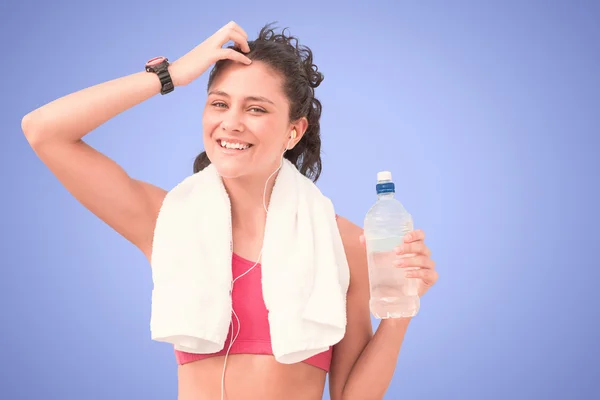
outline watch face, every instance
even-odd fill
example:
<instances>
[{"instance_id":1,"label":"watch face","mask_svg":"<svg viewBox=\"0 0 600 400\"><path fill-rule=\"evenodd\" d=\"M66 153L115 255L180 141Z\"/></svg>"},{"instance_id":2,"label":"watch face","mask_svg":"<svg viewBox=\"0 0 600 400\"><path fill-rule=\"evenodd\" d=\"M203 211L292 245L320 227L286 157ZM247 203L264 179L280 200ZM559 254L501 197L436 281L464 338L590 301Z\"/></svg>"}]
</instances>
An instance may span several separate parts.
<instances>
[{"instance_id":1,"label":"watch face","mask_svg":"<svg viewBox=\"0 0 600 400\"><path fill-rule=\"evenodd\" d=\"M161 56L160 57L156 57L148 61L146 65L149 66L153 66L157 65L166 60L166 58Z\"/></svg>"}]
</instances>

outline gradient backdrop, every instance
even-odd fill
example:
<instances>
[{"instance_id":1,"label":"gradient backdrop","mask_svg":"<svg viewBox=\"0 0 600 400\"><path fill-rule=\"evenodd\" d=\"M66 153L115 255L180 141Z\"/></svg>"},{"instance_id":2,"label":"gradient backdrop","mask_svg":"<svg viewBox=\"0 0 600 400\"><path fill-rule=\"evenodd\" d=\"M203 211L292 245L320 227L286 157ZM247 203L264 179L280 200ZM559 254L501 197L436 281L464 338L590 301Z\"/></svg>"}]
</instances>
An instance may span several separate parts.
<instances>
[{"instance_id":1,"label":"gradient backdrop","mask_svg":"<svg viewBox=\"0 0 600 400\"><path fill-rule=\"evenodd\" d=\"M175 399L176 365L171 346L150 341L149 327L151 282L150 268L141 253L79 205L36 158L20 131L21 118L29 111L70 92L141 70L146 60L160 54L175 60L232 19L254 36L266 22L278 21L312 48L325 80L317 93L323 103L324 172L318 186L335 202L338 212L359 224L375 199L374 186L377 170L393 170L400 199L414 215L417 227L425 230L442 278L423 299L421 312L411 325L386 399L488 399L598 399L600 345L597 244L600 112L600 3L589 1L532 1L376 2L368 6L319 1L289 2L227 2L81 1L46 2L29 0L1 3L0 43L3 53L0 135L2 190L0 309L0 399L37 399L86 400ZM119 162L133 176L169 188L191 173L193 159L201 149L201 116L206 81L206 76L166 97L158 96L112 120L87 137L87 141Z\"/></svg>"}]
</instances>

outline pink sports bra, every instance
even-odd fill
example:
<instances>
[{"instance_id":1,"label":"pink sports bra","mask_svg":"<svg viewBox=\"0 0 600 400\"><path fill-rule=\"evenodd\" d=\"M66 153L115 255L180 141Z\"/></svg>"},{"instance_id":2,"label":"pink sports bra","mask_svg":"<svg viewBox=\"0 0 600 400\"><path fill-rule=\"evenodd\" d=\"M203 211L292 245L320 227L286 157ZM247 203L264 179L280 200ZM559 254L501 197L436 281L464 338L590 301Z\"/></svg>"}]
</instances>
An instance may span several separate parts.
<instances>
[{"instance_id":1,"label":"pink sports bra","mask_svg":"<svg viewBox=\"0 0 600 400\"><path fill-rule=\"evenodd\" d=\"M232 313L233 335L239 331L238 335L230 349L228 354L261 354L272 355L272 352L268 314L262 295L261 272L260 264L257 264L250 272L235 282L232 294L232 304L241 326L240 327ZM231 340L232 333L231 326L223 349L217 353L211 354L193 354L175 350L176 359L180 365L207 358L226 354ZM328 350L305 360L304 362L329 372L332 355L332 346ZM251 261L234 254L232 261L232 270L234 279L245 272L255 264Z\"/></svg>"}]
</instances>

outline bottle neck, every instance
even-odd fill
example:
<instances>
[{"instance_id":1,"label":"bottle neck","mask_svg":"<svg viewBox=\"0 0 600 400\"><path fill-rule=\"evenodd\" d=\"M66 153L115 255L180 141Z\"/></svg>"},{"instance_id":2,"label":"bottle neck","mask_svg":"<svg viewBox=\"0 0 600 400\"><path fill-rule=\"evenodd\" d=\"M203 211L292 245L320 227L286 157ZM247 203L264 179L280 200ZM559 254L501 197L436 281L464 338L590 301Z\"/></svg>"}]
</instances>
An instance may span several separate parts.
<instances>
[{"instance_id":1,"label":"bottle neck","mask_svg":"<svg viewBox=\"0 0 600 400\"><path fill-rule=\"evenodd\" d=\"M386 192L384 193L380 193L376 196L378 196L378 199L382 200L386 199L390 199L394 198L395 193L393 192Z\"/></svg>"}]
</instances>

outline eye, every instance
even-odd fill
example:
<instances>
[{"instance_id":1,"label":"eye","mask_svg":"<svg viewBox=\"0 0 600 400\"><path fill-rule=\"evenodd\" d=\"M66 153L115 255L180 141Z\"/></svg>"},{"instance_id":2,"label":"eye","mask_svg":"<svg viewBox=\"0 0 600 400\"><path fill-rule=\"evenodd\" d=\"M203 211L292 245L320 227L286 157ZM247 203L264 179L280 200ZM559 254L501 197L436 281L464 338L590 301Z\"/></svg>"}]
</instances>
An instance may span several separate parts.
<instances>
[{"instance_id":1,"label":"eye","mask_svg":"<svg viewBox=\"0 0 600 400\"><path fill-rule=\"evenodd\" d=\"M251 110L252 112L265 113L267 112L264 109L256 107L253 107L248 110Z\"/></svg>"},{"instance_id":2,"label":"eye","mask_svg":"<svg viewBox=\"0 0 600 400\"><path fill-rule=\"evenodd\" d=\"M226 107L226 104L222 102L215 102L211 104L216 107L218 108L225 107Z\"/></svg>"}]
</instances>

